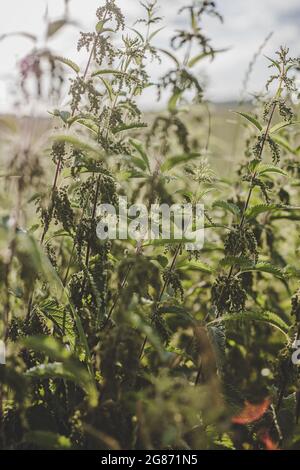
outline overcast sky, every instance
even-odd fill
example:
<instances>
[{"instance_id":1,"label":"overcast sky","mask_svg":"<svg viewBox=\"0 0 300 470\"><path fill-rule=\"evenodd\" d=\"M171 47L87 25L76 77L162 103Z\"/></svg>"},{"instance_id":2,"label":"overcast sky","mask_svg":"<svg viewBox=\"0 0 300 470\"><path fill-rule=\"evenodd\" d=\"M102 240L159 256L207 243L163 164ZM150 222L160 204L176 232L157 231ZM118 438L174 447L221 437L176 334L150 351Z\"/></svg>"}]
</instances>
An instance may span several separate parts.
<instances>
[{"instance_id":1,"label":"overcast sky","mask_svg":"<svg viewBox=\"0 0 300 470\"><path fill-rule=\"evenodd\" d=\"M215 101L228 101L239 98L242 82L250 60L268 34L274 32L263 53L271 56L281 44L290 47L292 56L299 55L300 0L216 0L219 10L224 17L224 25L215 20L209 19L205 22L208 35L213 38L213 45L218 48L230 47L228 52L218 55L213 63L208 62L202 66L202 72L208 76L207 96ZM0 22L0 35L14 31L25 31L38 35L42 40L44 33L43 17L47 4L50 17L55 20L61 16L64 8L64 0L2 0ZM0 42L0 112L7 111L11 102L9 96L16 71L16 63L31 49L31 44L28 40L20 38L9 38ZM171 32L182 23L177 11L180 6L189 4L189 0L157 0L161 7L160 13L163 18L162 24L166 27L160 34L159 46L167 48ZM95 23L95 9L104 2L100 0L70 0L71 17L78 22L82 30L90 31ZM60 55L68 56L78 62L84 61L84 56L78 54L76 50L78 31L75 27L69 26L51 40L51 46ZM257 63L249 85L249 92L260 91L267 74L266 61L262 56ZM138 0L117 0L119 5L125 12L129 25L140 17L141 9ZM150 110L153 105L153 97L146 96L143 105ZM154 65L151 73L155 79L162 71L161 67Z\"/></svg>"}]
</instances>

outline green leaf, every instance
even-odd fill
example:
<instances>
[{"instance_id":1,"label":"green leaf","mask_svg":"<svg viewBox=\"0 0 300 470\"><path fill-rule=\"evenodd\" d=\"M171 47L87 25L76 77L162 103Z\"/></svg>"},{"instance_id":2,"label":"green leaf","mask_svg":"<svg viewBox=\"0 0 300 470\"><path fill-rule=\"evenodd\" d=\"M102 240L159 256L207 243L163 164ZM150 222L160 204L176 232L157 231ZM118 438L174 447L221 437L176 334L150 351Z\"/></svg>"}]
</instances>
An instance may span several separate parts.
<instances>
[{"instance_id":1,"label":"green leaf","mask_svg":"<svg viewBox=\"0 0 300 470\"><path fill-rule=\"evenodd\" d=\"M139 154L145 163L149 171L150 171L150 165L148 157L144 149L143 144L139 141L135 139L129 139L130 144L132 145Z\"/></svg>"},{"instance_id":2,"label":"green leaf","mask_svg":"<svg viewBox=\"0 0 300 470\"><path fill-rule=\"evenodd\" d=\"M144 161L140 158L133 156L131 156L129 160L131 162L137 167L144 171L146 170L146 165Z\"/></svg>"},{"instance_id":3,"label":"green leaf","mask_svg":"<svg viewBox=\"0 0 300 470\"><path fill-rule=\"evenodd\" d=\"M158 308L158 311L157 311L159 315L164 315L177 316L175 317L180 319L179 320L180 324L186 328L192 325L195 325L196 323L195 319L193 317L187 309L181 306L175 305L163 305Z\"/></svg>"},{"instance_id":4,"label":"green leaf","mask_svg":"<svg viewBox=\"0 0 300 470\"><path fill-rule=\"evenodd\" d=\"M92 119L81 118L77 118L79 119L76 119L76 122L81 125L92 131L94 134L98 135L99 128L98 127Z\"/></svg>"},{"instance_id":5,"label":"green leaf","mask_svg":"<svg viewBox=\"0 0 300 470\"><path fill-rule=\"evenodd\" d=\"M279 71L281 74L281 68L279 63L273 59L267 56L265 56Z\"/></svg>"},{"instance_id":6,"label":"green leaf","mask_svg":"<svg viewBox=\"0 0 300 470\"><path fill-rule=\"evenodd\" d=\"M213 208L217 207L220 208L221 208L232 213L233 215L238 216L240 215L240 209L236 204L222 200L218 201L215 201L213 204Z\"/></svg>"},{"instance_id":7,"label":"green leaf","mask_svg":"<svg viewBox=\"0 0 300 470\"><path fill-rule=\"evenodd\" d=\"M104 28L104 26L107 22L109 20L105 19L107 20L100 20L96 25L95 29L98 34L100 34L106 31Z\"/></svg>"},{"instance_id":8,"label":"green leaf","mask_svg":"<svg viewBox=\"0 0 300 470\"><path fill-rule=\"evenodd\" d=\"M103 77L99 76L100 79L106 89L107 92L110 100L112 102L114 98L114 92L111 85L109 81L104 79Z\"/></svg>"},{"instance_id":9,"label":"green leaf","mask_svg":"<svg viewBox=\"0 0 300 470\"><path fill-rule=\"evenodd\" d=\"M278 123L272 127L271 128L269 132L272 134L277 132L282 129L290 126L299 123L299 121L291 122L290 122L283 121Z\"/></svg>"},{"instance_id":10,"label":"green leaf","mask_svg":"<svg viewBox=\"0 0 300 470\"><path fill-rule=\"evenodd\" d=\"M137 29L130 27L131 28L127 28L136 33L137 35L143 43L145 42L144 37L142 35Z\"/></svg>"},{"instance_id":11,"label":"green leaf","mask_svg":"<svg viewBox=\"0 0 300 470\"><path fill-rule=\"evenodd\" d=\"M85 360L91 377L94 377L90 351L85 333L81 321L80 317L66 289L63 285L56 271L43 251L41 247L31 235L23 233L17 236L18 242L18 250L21 249L30 256L35 266L36 271L48 281L51 293L59 302L69 306L72 315L75 322L81 347L85 354Z\"/></svg>"},{"instance_id":12,"label":"green leaf","mask_svg":"<svg viewBox=\"0 0 300 470\"><path fill-rule=\"evenodd\" d=\"M260 164L257 170L257 174L260 176L270 173L275 173L288 177L289 175L285 171L278 167L270 164Z\"/></svg>"},{"instance_id":13,"label":"green leaf","mask_svg":"<svg viewBox=\"0 0 300 470\"><path fill-rule=\"evenodd\" d=\"M224 267L238 266L243 269L250 268L250 269L254 266L254 262L250 259L246 257L242 256L226 256L226 257L221 260L220 259L219 266L223 268Z\"/></svg>"},{"instance_id":14,"label":"green leaf","mask_svg":"<svg viewBox=\"0 0 300 470\"><path fill-rule=\"evenodd\" d=\"M177 267L182 271L197 271L209 274L212 274L214 271L214 269L206 263L198 261L184 261L181 263L177 263Z\"/></svg>"},{"instance_id":15,"label":"green leaf","mask_svg":"<svg viewBox=\"0 0 300 470\"><path fill-rule=\"evenodd\" d=\"M59 20L51 22L48 24L47 35L48 38L52 37L55 34L63 27L67 24L66 20L62 19L63 20Z\"/></svg>"},{"instance_id":16,"label":"green leaf","mask_svg":"<svg viewBox=\"0 0 300 470\"><path fill-rule=\"evenodd\" d=\"M234 113L239 115L243 117L249 122L255 126L258 130L262 131L263 127L255 117L247 113L241 112L234 112Z\"/></svg>"},{"instance_id":17,"label":"green leaf","mask_svg":"<svg viewBox=\"0 0 300 470\"><path fill-rule=\"evenodd\" d=\"M54 361L58 361L63 362L70 360L72 357L70 350L64 345L53 337L49 336L36 335L38 336L33 336L22 338L21 344L33 350L44 354Z\"/></svg>"},{"instance_id":18,"label":"green leaf","mask_svg":"<svg viewBox=\"0 0 300 470\"><path fill-rule=\"evenodd\" d=\"M156 332L148 322L139 314L134 311L131 311L130 321L133 327L142 333L157 351L163 361L165 355L165 351L163 347L160 339Z\"/></svg>"},{"instance_id":19,"label":"green leaf","mask_svg":"<svg viewBox=\"0 0 300 470\"><path fill-rule=\"evenodd\" d=\"M62 334L64 333L69 343L72 351L74 350L76 341L76 337L74 329L74 323L71 316L67 306L58 305L56 301L50 299L46 299L39 304L36 308L40 311L48 318L52 321Z\"/></svg>"},{"instance_id":20,"label":"green leaf","mask_svg":"<svg viewBox=\"0 0 300 470\"><path fill-rule=\"evenodd\" d=\"M59 56L54 56L53 59L58 61L68 66L74 71L78 74L80 72L80 68L76 63L69 59Z\"/></svg>"},{"instance_id":21,"label":"green leaf","mask_svg":"<svg viewBox=\"0 0 300 470\"><path fill-rule=\"evenodd\" d=\"M277 204L259 204L248 208L248 209L245 214L245 216L249 219L253 219L257 217L259 215L266 212L272 212L275 210L279 209L281 207Z\"/></svg>"},{"instance_id":22,"label":"green leaf","mask_svg":"<svg viewBox=\"0 0 300 470\"><path fill-rule=\"evenodd\" d=\"M176 109L177 103L180 98L182 94L182 92L183 91L179 90L173 94L170 98L168 102L168 108L169 112L174 112Z\"/></svg>"},{"instance_id":23,"label":"green leaf","mask_svg":"<svg viewBox=\"0 0 300 470\"><path fill-rule=\"evenodd\" d=\"M30 369L26 372L26 376L32 378L36 378L41 379L48 378L52 379L59 378L70 381L77 384L86 392L89 397L90 406L95 407L98 402L98 396L96 388L94 384L91 380L87 371L79 362L72 361L64 362L57 362L45 364L41 364Z\"/></svg>"},{"instance_id":24,"label":"green leaf","mask_svg":"<svg viewBox=\"0 0 300 470\"><path fill-rule=\"evenodd\" d=\"M262 322L266 323L282 332L286 337L289 330L289 325L281 318L276 314L272 312L268 311L247 311L243 312L239 312L230 314L223 315L220 319L214 320L207 325L223 322L246 321L255 321Z\"/></svg>"},{"instance_id":25,"label":"green leaf","mask_svg":"<svg viewBox=\"0 0 300 470\"><path fill-rule=\"evenodd\" d=\"M160 27L160 28L152 32L149 36L149 41L150 41L161 31L165 29L165 27Z\"/></svg>"},{"instance_id":26,"label":"green leaf","mask_svg":"<svg viewBox=\"0 0 300 470\"><path fill-rule=\"evenodd\" d=\"M161 167L162 172L163 171L167 171L175 167L176 166L198 158L201 157L201 153L192 153L190 154L183 154L174 156L169 158L165 161Z\"/></svg>"},{"instance_id":27,"label":"green leaf","mask_svg":"<svg viewBox=\"0 0 300 470\"><path fill-rule=\"evenodd\" d=\"M111 69L103 69L96 71L92 73L92 77L94 77L102 75L108 75L106 74L112 75L129 76L126 72L123 72L119 70Z\"/></svg>"},{"instance_id":28,"label":"green leaf","mask_svg":"<svg viewBox=\"0 0 300 470\"><path fill-rule=\"evenodd\" d=\"M295 278L299 279L300 277L300 269L292 265L287 265L284 269L283 271L285 276L288 278Z\"/></svg>"},{"instance_id":29,"label":"green leaf","mask_svg":"<svg viewBox=\"0 0 300 470\"><path fill-rule=\"evenodd\" d=\"M113 129L113 134L114 134L125 131L135 129L146 128L147 126L147 124L138 122L134 123L126 124L123 124Z\"/></svg>"},{"instance_id":30,"label":"green leaf","mask_svg":"<svg viewBox=\"0 0 300 470\"><path fill-rule=\"evenodd\" d=\"M168 261L169 262L167 257L166 256L158 255L156 258L159 264L164 268L168 265Z\"/></svg>"},{"instance_id":31,"label":"green leaf","mask_svg":"<svg viewBox=\"0 0 300 470\"><path fill-rule=\"evenodd\" d=\"M82 150L88 151L93 153L100 157L100 149L93 145L93 143L90 143L79 138L76 135L72 134L61 134L57 135L52 135L51 139L58 142L64 142Z\"/></svg>"},{"instance_id":32,"label":"green leaf","mask_svg":"<svg viewBox=\"0 0 300 470\"><path fill-rule=\"evenodd\" d=\"M284 271L279 267L267 262L260 262L255 265L255 266L243 269L242 270L241 272L262 272L270 274L272 274L277 277L281 279L283 279L286 277Z\"/></svg>"},{"instance_id":33,"label":"green leaf","mask_svg":"<svg viewBox=\"0 0 300 470\"><path fill-rule=\"evenodd\" d=\"M192 68L195 65L200 61L208 57L214 58L215 54L217 54L228 51L227 47L223 49L215 50L198 54L189 60L188 65L188 67Z\"/></svg>"}]
</instances>

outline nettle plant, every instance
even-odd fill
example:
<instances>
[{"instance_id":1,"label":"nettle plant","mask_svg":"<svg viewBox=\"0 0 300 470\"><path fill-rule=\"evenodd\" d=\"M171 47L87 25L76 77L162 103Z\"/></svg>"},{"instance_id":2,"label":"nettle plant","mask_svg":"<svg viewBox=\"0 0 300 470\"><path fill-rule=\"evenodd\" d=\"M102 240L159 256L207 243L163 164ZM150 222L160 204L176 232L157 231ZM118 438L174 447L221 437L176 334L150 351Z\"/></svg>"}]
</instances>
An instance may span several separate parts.
<instances>
[{"instance_id":1,"label":"nettle plant","mask_svg":"<svg viewBox=\"0 0 300 470\"><path fill-rule=\"evenodd\" d=\"M248 112L237 111L245 123L245 156L228 181L208 161L214 152L209 104L204 101L205 92L197 64L224 51L213 47L202 26L207 15L222 21L213 1L195 2L179 11L188 21L188 28L177 31L166 50L154 46L162 28L156 1L143 4L145 17L128 29L122 12L114 0L108 0L97 10L95 31L80 34L77 49L87 56L84 69L68 58L54 56L55 64L72 71L68 107L52 111L54 123L50 148L27 146L20 163L19 153L12 156L6 181L17 175L17 199L13 216L1 218L1 239L5 240L0 267L3 320L2 333L7 350L7 364L1 368L1 448L151 449L262 448L299 447L300 431L296 423L298 415L298 368L291 361L294 339L299 340L299 269L294 264L297 247L296 223L300 220L297 202L297 180L299 173L297 111L291 99L296 93L294 75L299 68L299 60L290 58L288 50L282 47L269 63L273 71L265 93L261 94ZM202 251L186 251L183 240L100 240L96 233L100 204L111 204L117 208L119 196L126 196L130 204L205 203L206 243ZM141 114L137 98L148 88L168 103L165 111L151 116ZM173 66L155 85L149 74L149 63L168 60ZM196 139L190 132L196 126Z\"/></svg>"}]
</instances>

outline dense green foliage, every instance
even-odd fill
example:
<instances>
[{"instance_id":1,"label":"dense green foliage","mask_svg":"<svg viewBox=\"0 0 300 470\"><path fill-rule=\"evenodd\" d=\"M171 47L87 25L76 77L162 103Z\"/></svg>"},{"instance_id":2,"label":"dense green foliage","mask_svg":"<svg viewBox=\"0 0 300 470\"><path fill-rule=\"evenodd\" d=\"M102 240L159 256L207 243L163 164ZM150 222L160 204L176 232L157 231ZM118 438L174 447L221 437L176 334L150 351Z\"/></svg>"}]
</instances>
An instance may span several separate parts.
<instances>
[{"instance_id":1,"label":"dense green foliage","mask_svg":"<svg viewBox=\"0 0 300 470\"><path fill-rule=\"evenodd\" d=\"M38 96L43 93L44 64L51 68L50 93L60 93L67 69L73 74L69 88L69 106L52 111L53 125L50 132L28 119L1 118L1 175L0 266L1 330L7 349L6 365L1 365L0 448L11 449L217 449L300 448L298 367L292 363L293 341L300 338L300 295L297 291L300 272L298 264L300 207L298 201L300 147L297 108L291 99L298 93L294 79L300 64L282 47L272 59L265 58L272 74L263 93L233 115L237 129L234 137L243 151L229 169L225 169L228 145L214 138L213 107L207 103L198 66L220 53L202 31L207 14L222 22L213 1L196 2L181 10L187 28L177 31L163 50L152 45L160 33L160 19L155 2L144 5L145 15L133 28L126 28L123 14L114 0L107 0L96 12L95 31L81 34L77 47L86 55L86 66L83 70L71 60L53 55L50 49L34 49L23 64L22 87L25 99L32 90L27 82L34 79ZM142 241L122 240L100 242L96 234L100 203L117 205L119 195L126 195L130 203L205 203L205 244L203 250L186 252L184 243L174 240ZM138 97L147 89L168 103L164 112L143 116L138 105ZM157 85L152 83L148 65L153 61L162 61L172 65ZM49 38L68 21L63 20L48 25Z\"/></svg>"}]
</instances>

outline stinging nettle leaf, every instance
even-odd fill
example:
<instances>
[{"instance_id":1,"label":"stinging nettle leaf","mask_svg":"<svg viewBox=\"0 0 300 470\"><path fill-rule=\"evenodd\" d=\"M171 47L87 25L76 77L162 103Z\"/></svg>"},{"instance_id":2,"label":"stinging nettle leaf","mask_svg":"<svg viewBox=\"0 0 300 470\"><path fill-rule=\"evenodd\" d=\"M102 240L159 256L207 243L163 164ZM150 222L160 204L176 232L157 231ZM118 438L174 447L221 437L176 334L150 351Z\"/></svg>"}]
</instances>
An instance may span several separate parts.
<instances>
[{"instance_id":1,"label":"stinging nettle leaf","mask_svg":"<svg viewBox=\"0 0 300 470\"><path fill-rule=\"evenodd\" d=\"M255 265L255 266L243 269L242 268L242 272L262 272L270 274L272 274L276 277L283 279L286 277L285 274L284 270L283 270L279 267L267 262L260 262Z\"/></svg>"},{"instance_id":2,"label":"stinging nettle leaf","mask_svg":"<svg viewBox=\"0 0 300 470\"><path fill-rule=\"evenodd\" d=\"M286 177L290 176L285 171L278 167L270 164L261 164L257 169L257 174L261 176L271 173L275 173Z\"/></svg>"},{"instance_id":3,"label":"stinging nettle leaf","mask_svg":"<svg viewBox=\"0 0 300 470\"><path fill-rule=\"evenodd\" d=\"M258 130L262 131L263 127L255 117L247 113L241 112L234 112L234 113L239 115L243 117L249 122L255 126Z\"/></svg>"},{"instance_id":4,"label":"stinging nettle leaf","mask_svg":"<svg viewBox=\"0 0 300 470\"><path fill-rule=\"evenodd\" d=\"M275 133L284 128L294 125L298 124L300 121L296 121L290 122L283 121L281 122L280 122L275 125L269 130L270 134L271 134Z\"/></svg>"},{"instance_id":5,"label":"stinging nettle leaf","mask_svg":"<svg viewBox=\"0 0 300 470\"><path fill-rule=\"evenodd\" d=\"M257 217L259 215L266 212L272 212L281 208L282 207L278 204L259 204L248 208L248 209L245 214L245 216L249 219L253 219Z\"/></svg>"},{"instance_id":6,"label":"stinging nettle leaf","mask_svg":"<svg viewBox=\"0 0 300 470\"><path fill-rule=\"evenodd\" d=\"M286 337L289 330L289 325L280 317L276 314L272 312L268 311L247 311L243 312L239 312L228 314L223 315L220 319L214 320L207 325L212 325L216 323L225 322L246 321L244 322L251 321L255 321L262 322L266 323L282 332Z\"/></svg>"},{"instance_id":7,"label":"stinging nettle leaf","mask_svg":"<svg viewBox=\"0 0 300 470\"><path fill-rule=\"evenodd\" d=\"M236 204L229 202L221 200L219 201L215 201L213 204L213 208L218 207L230 212L234 215L239 216L240 214L240 209Z\"/></svg>"},{"instance_id":8,"label":"stinging nettle leaf","mask_svg":"<svg viewBox=\"0 0 300 470\"><path fill-rule=\"evenodd\" d=\"M66 58L59 56L54 56L53 59L58 61L68 66L74 71L78 74L80 71L80 67L73 61L67 58Z\"/></svg>"}]
</instances>

